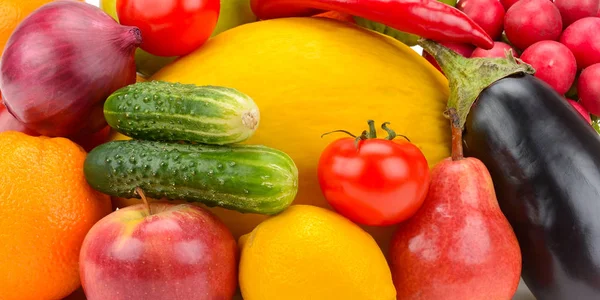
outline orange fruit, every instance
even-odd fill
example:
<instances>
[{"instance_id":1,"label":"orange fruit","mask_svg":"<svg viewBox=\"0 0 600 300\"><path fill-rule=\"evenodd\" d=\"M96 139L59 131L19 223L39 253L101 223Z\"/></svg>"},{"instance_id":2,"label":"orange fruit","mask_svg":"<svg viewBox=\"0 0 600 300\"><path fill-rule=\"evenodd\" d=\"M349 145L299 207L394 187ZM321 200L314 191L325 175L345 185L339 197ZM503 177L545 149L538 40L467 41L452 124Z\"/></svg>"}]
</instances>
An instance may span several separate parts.
<instances>
[{"instance_id":1,"label":"orange fruit","mask_svg":"<svg viewBox=\"0 0 600 300\"><path fill-rule=\"evenodd\" d=\"M19 23L35 10L45 4L54 1L52 0L0 0L0 56L10 36Z\"/></svg>"},{"instance_id":2,"label":"orange fruit","mask_svg":"<svg viewBox=\"0 0 600 300\"><path fill-rule=\"evenodd\" d=\"M10 131L0 133L0 224L0 300L29 300L61 299L69 295L80 286L78 267L79 252L85 235L96 222L111 212L110 198L94 190L88 185L83 172L83 164L87 153L79 146L66 138L32 137L19 132Z\"/></svg>"}]
</instances>

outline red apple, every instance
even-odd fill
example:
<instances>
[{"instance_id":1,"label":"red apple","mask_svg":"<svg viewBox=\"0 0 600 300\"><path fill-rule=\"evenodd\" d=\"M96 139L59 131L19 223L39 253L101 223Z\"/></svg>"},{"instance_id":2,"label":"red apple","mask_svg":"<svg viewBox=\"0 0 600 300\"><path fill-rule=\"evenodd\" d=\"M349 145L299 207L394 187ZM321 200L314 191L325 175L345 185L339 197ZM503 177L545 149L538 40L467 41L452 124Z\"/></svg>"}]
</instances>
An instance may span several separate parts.
<instances>
[{"instance_id":1,"label":"red apple","mask_svg":"<svg viewBox=\"0 0 600 300\"><path fill-rule=\"evenodd\" d=\"M194 299L212 300L217 299L230 299L234 296L237 286L237 245L231 233L217 217L206 209L194 205L154 202L149 205L149 209L143 204L136 205L117 210L96 223L85 237L80 254L80 273L82 285L88 300L153 299L153 300Z\"/></svg>"}]
</instances>

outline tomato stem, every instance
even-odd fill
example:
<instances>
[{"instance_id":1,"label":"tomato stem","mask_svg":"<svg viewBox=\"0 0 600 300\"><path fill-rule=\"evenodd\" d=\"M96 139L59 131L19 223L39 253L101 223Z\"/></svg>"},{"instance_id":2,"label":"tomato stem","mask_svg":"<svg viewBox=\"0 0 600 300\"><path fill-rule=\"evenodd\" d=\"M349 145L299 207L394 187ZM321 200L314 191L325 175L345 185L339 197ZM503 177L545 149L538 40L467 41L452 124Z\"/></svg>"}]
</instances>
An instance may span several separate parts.
<instances>
[{"instance_id":1,"label":"tomato stem","mask_svg":"<svg viewBox=\"0 0 600 300\"><path fill-rule=\"evenodd\" d=\"M358 151L358 145L360 141L367 140L369 138L368 135L367 131L363 131L360 136L356 137L355 140L355 146L357 149Z\"/></svg>"},{"instance_id":2,"label":"tomato stem","mask_svg":"<svg viewBox=\"0 0 600 300\"><path fill-rule=\"evenodd\" d=\"M321 137L322 138L327 135L334 133L338 133L339 132L347 134L354 138L356 138L356 135L353 134L348 131L344 130L336 130L332 131L322 134Z\"/></svg>"},{"instance_id":3,"label":"tomato stem","mask_svg":"<svg viewBox=\"0 0 600 300\"><path fill-rule=\"evenodd\" d=\"M451 125L451 129L452 139L451 137L452 145L451 151L452 153L452 160L455 161L460 160L464 158L462 140L462 129L460 123L460 118L456 109L451 107L447 112L450 119Z\"/></svg>"},{"instance_id":4,"label":"tomato stem","mask_svg":"<svg viewBox=\"0 0 600 300\"><path fill-rule=\"evenodd\" d=\"M384 122L380 127L388 133L388 136L384 139L389 140L393 140L396 136L396 132L386 126L391 123L389 122Z\"/></svg>"},{"instance_id":5,"label":"tomato stem","mask_svg":"<svg viewBox=\"0 0 600 300\"><path fill-rule=\"evenodd\" d=\"M400 136L407 140L409 142L411 142L409 138L404 135L400 135L398 134L393 130L387 127L388 124L392 124L389 122L384 122L380 127L388 133L388 136L384 139L389 140L393 140L396 136Z\"/></svg>"},{"instance_id":6,"label":"tomato stem","mask_svg":"<svg viewBox=\"0 0 600 300\"><path fill-rule=\"evenodd\" d=\"M377 135L374 121L372 120L368 120L369 131L367 139L368 138L377 138Z\"/></svg>"},{"instance_id":7,"label":"tomato stem","mask_svg":"<svg viewBox=\"0 0 600 300\"><path fill-rule=\"evenodd\" d=\"M151 209L148 201L142 189L138 187L135 188L136 192L141 198L144 204L147 216L153 215L152 214Z\"/></svg>"},{"instance_id":8,"label":"tomato stem","mask_svg":"<svg viewBox=\"0 0 600 300\"><path fill-rule=\"evenodd\" d=\"M373 139L377 138L377 134L375 126L375 122L372 120L368 120L369 130L365 130L358 136L355 135L345 130L336 130L325 133L321 135L321 138L332 133L337 133L339 132L347 134L354 138L355 138L355 145L357 148L360 141L369 139ZM401 136L409 142L411 142L409 138L403 135L399 135L393 130L386 126L391 122L384 122L381 126L382 129L386 131L389 135L384 139L388 140L392 140L398 136Z\"/></svg>"}]
</instances>

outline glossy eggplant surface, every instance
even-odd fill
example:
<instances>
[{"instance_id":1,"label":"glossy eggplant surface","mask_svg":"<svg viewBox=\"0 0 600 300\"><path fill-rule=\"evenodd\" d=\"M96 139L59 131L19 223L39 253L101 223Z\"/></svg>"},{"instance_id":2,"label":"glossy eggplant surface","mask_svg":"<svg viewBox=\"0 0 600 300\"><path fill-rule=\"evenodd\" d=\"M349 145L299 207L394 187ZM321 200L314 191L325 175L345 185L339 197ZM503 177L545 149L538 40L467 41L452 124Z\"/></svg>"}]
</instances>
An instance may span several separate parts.
<instances>
[{"instance_id":1,"label":"glossy eggplant surface","mask_svg":"<svg viewBox=\"0 0 600 300\"><path fill-rule=\"evenodd\" d=\"M515 231L522 251L523 265L522 277L538 300L552 299L577 300L600 299L600 137L590 125L585 122L564 98L543 82L529 74L499 80L484 90L472 107L465 125L463 140L466 155L478 158L486 165L492 176L500 207Z\"/></svg>"}]
</instances>

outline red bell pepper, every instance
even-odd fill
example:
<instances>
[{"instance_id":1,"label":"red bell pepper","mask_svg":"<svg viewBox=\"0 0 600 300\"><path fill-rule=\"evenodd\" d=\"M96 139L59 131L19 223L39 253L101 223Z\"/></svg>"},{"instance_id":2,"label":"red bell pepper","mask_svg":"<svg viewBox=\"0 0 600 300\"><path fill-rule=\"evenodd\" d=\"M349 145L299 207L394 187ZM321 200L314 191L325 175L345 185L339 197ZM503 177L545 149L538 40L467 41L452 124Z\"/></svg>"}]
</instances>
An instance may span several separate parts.
<instances>
[{"instance_id":1,"label":"red bell pepper","mask_svg":"<svg viewBox=\"0 0 600 300\"><path fill-rule=\"evenodd\" d=\"M436 0L251 0L252 9L259 19L267 19L311 16L324 11L336 11L360 17L384 24L397 30L417 35L424 38L444 42L468 43L486 49L492 49L493 41L485 31L464 13L453 7Z\"/></svg>"}]
</instances>

